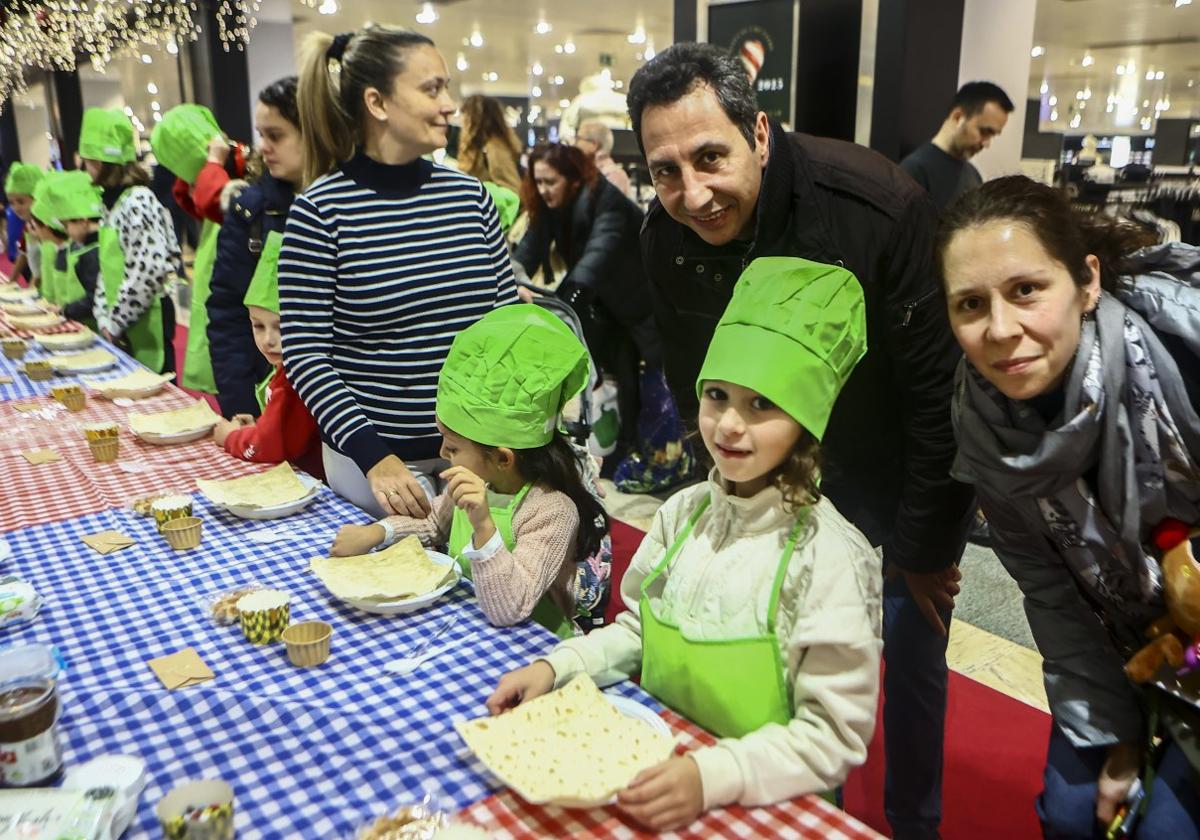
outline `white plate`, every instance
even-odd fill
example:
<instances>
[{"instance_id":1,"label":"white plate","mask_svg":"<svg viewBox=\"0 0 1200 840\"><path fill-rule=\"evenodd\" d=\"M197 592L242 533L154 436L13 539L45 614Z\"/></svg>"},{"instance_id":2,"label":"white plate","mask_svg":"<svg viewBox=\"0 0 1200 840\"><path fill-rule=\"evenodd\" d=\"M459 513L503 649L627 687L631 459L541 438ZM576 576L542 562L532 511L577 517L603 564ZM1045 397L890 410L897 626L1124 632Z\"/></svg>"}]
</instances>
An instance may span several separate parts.
<instances>
[{"instance_id":1,"label":"white plate","mask_svg":"<svg viewBox=\"0 0 1200 840\"><path fill-rule=\"evenodd\" d=\"M151 433L138 433L134 431L135 435L144 441L156 445L170 445L186 443L198 440L210 434L216 421L200 429L166 435L159 435Z\"/></svg>"},{"instance_id":2,"label":"white plate","mask_svg":"<svg viewBox=\"0 0 1200 840\"><path fill-rule=\"evenodd\" d=\"M0 285L0 302L16 302L31 299L36 299L38 296L38 290L34 288L21 287L11 284Z\"/></svg>"},{"instance_id":3,"label":"white plate","mask_svg":"<svg viewBox=\"0 0 1200 840\"><path fill-rule=\"evenodd\" d=\"M38 335L34 337L44 349L54 353L68 353L86 349L93 345L97 338L96 334L87 329L76 333L65 333L55 334L56 339L62 337L62 340L56 340L49 343L45 341L46 336Z\"/></svg>"},{"instance_id":4,"label":"white plate","mask_svg":"<svg viewBox=\"0 0 1200 840\"><path fill-rule=\"evenodd\" d=\"M260 507L255 507L232 505L224 505L225 509L239 518L254 520L265 520L283 518L299 512L308 506L318 496L321 486L321 481L306 475L297 475L298 479L305 485L307 491L305 496L297 500L274 506Z\"/></svg>"},{"instance_id":5,"label":"white plate","mask_svg":"<svg viewBox=\"0 0 1200 840\"><path fill-rule=\"evenodd\" d=\"M101 372L109 369L116 365L118 360L115 356L90 366L82 367L68 367L64 365L64 360L69 360L72 353L59 353L51 356L50 360L51 364L58 373L65 375L71 375Z\"/></svg>"},{"instance_id":6,"label":"white plate","mask_svg":"<svg viewBox=\"0 0 1200 840\"><path fill-rule=\"evenodd\" d=\"M418 597L393 601L338 599L347 604L368 613L388 616L403 615L415 612L432 604L448 592L458 583L460 575L457 562L448 555L434 551L427 551L430 560L436 564L453 567L455 572L453 578L441 587Z\"/></svg>"}]
</instances>

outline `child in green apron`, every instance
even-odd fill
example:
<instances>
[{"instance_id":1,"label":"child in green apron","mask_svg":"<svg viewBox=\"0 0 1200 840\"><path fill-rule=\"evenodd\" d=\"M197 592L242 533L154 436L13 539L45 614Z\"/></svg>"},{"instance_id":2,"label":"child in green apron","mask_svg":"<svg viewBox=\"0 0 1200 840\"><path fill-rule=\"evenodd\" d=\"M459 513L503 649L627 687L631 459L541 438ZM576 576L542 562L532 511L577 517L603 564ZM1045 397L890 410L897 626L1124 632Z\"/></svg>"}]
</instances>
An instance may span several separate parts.
<instances>
[{"instance_id":1,"label":"child in green apron","mask_svg":"<svg viewBox=\"0 0 1200 840\"><path fill-rule=\"evenodd\" d=\"M51 185L65 173L53 171L47 173L36 186L31 212L31 228L39 243L37 254L38 266L38 286L41 296L52 305L61 305L61 274L56 265L59 252L66 248L67 240L65 229L60 221L50 193Z\"/></svg>"},{"instance_id":2,"label":"child in green apron","mask_svg":"<svg viewBox=\"0 0 1200 840\"><path fill-rule=\"evenodd\" d=\"M159 163L188 185L194 185L208 160L209 144L223 134L209 109L200 105L186 103L167 110L151 134L151 146ZM213 394L217 393L212 367L207 328L209 287L216 256L218 235L221 225L209 218L203 218L200 235L193 263L188 337L181 383L184 387Z\"/></svg>"},{"instance_id":3,"label":"child in green apron","mask_svg":"<svg viewBox=\"0 0 1200 840\"><path fill-rule=\"evenodd\" d=\"M557 425L563 405L585 385L589 363L585 348L565 324L539 306L520 304L495 309L456 337L439 377L436 411L443 438L442 456L453 465L442 474L448 488L435 499L427 519L393 516L368 526L343 526L330 551L335 556L356 555L414 533L428 546L446 545L473 583L481 608L490 622L501 627L532 618L565 639L575 634L575 605L571 594L577 566L597 552L608 524L603 509L584 484L574 450Z\"/></svg>"},{"instance_id":4,"label":"child in green apron","mask_svg":"<svg viewBox=\"0 0 1200 840\"><path fill-rule=\"evenodd\" d=\"M844 269L793 258L758 258L745 270L719 323L697 381L701 438L716 464L707 482L675 494L658 512L620 587L629 612L586 637L563 642L545 658L503 677L486 706L495 715L587 672L602 686L639 674L647 692L722 739L640 773L618 797L620 807L636 821L660 831L684 827L706 810L731 804L761 805L836 788L865 757L875 722L881 648L881 564L867 540L819 493L818 452L836 397L867 346L863 293L855 277Z\"/></svg>"},{"instance_id":5,"label":"child in green apron","mask_svg":"<svg viewBox=\"0 0 1200 840\"><path fill-rule=\"evenodd\" d=\"M149 174L137 163L133 127L121 109L89 108L84 112L78 150L88 175L101 190L105 211L99 230L98 249L100 270L93 310L99 331L153 372L175 371L173 341L175 324L169 286L182 270L179 244L168 212L149 188Z\"/></svg>"},{"instance_id":6,"label":"child in green apron","mask_svg":"<svg viewBox=\"0 0 1200 840\"><path fill-rule=\"evenodd\" d=\"M28 227L31 220L31 209L35 190L45 173L40 167L15 160L10 166L5 178L4 187L6 198L12 211L25 226L25 246L23 250L18 247L17 256L8 279L11 281L23 276L26 268L32 269L32 264L36 259L33 255L36 246Z\"/></svg>"},{"instance_id":7,"label":"child in green apron","mask_svg":"<svg viewBox=\"0 0 1200 840\"><path fill-rule=\"evenodd\" d=\"M65 317L94 326L92 315L95 288L99 272L98 239L98 221L103 214L103 204L99 192L92 183L90 178L84 171L69 171L49 180L47 196L54 212L65 229L68 239L66 250L59 253L55 266L56 285L55 306Z\"/></svg>"}]
</instances>

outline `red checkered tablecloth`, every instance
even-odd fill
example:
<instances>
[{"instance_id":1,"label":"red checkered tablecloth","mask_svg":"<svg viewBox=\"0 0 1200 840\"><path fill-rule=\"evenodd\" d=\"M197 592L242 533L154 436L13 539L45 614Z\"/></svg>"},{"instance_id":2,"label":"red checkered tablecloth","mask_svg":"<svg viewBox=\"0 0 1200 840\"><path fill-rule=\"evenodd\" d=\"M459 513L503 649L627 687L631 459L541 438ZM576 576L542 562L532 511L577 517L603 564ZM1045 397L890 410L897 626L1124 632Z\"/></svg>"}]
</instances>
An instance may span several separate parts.
<instances>
[{"instance_id":1,"label":"red checkered tablecloth","mask_svg":"<svg viewBox=\"0 0 1200 840\"><path fill-rule=\"evenodd\" d=\"M581 810L532 805L507 789L465 809L461 817L490 831L496 840L534 840L538 838L572 838L576 840L631 840L635 838L659 838L663 840L697 840L763 838L786 840L793 838L821 838L825 840L881 840L881 835L819 797L808 796L763 808L728 807L708 812L686 830L659 834L644 831L625 819L615 807ZM714 737L668 709L662 714L685 750L715 743Z\"/></svg>"},{"instance_id":2,"label":"red checkered tablecloth","mask_svg":"<svg viewBox=\"0 0 1200 840\"><path fill-rule=\"evenodd\" d=\"M132 412L152 413L186 406L195 400L172 386L153 398L136 401L130 409L92 395L85 409L71 414L49 397L0 403L0 469L6 477L0 497L0 533L35 524L59 521L111 508L126 506L132 498L173 489L189 492L196 490L196 479L226 479L245 475L266 467L233 458L206 437L192 443L164 446L150 445L133 436L127 427L127 415ZM120 458L114 463L95 463L82 430L85 424L112 420L122 424ZM49 447L61 455L58 462L31 465L20 453ZM32 406L32 411L18 411L17 406Z\"/></svg>"}]
</instances>

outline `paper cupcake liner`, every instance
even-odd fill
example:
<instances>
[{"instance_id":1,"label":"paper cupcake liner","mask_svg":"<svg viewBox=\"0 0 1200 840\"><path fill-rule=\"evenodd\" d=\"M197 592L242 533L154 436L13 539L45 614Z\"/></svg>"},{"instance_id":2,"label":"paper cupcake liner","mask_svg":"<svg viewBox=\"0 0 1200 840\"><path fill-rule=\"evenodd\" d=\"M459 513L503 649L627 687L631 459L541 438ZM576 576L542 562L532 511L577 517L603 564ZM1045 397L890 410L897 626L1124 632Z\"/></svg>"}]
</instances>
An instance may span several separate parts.
<instances>
[{"instance_id":1,"label":"paper cupcake liner","mask_svg":"<svg viewBox=\"0 0 1200 840\"><path fill-rule=\"evenodd\" d=\"M54 378L54 371L48 362L39 361L27 362L24 367L24 372L27 378L34 381L45 381Z\"/></svg>"},{"instance_id":2,"label":"paper cupcake liner","mask_svg":"<svg viewBox=\"0 0 1200 840\"><path fill-rule=\"evenodd\" d=\"M160 507L152 507L152 511L158 530L162 533L167 523L176 520L193 517L193 506L190 501L186 505L174 506L166 508Z\"/></svg>"},{"instance_id":3,"label":"paper cupcake liner","mask_svg":"<svg viewBox=\"0 0 1200 840\"><path fill-rule=\"evenodd\" d=\"M120 443L119 438L108 438L110 439L89 440L89 447L92 455L95 461L105 463L117 460L119 453L119 447Z\"/></svg>"},{"instance_id":4,"label":"paper cupcake liner","mask_svg":"<svg viewBox=\"0 0 1200 840\"><path fill-rule=\"evenodd\" d=\"M324 663L329 658L332 628L329 624L319 621L309 621L287 627L283 632L282 639L285 643L289 660L298 667L313 667Z\"/></svg>"},{"instance_id":5,"label":"paper cupcake liner","mask_svg":"<svg viewBox=\"0 0 1200 840\"><path fill-rule=\"evenodd\" d=\"M173 549L180 550L193 549L200 545L202 537L201 521L198 517L189 516L184 518L173 519L165 523L159 530Z\"/></svg>"},{"instance_id":6,"label":"paper cupcake liner","mask_svg":"<svg viewBox=\"0 0 1200 840\"><path fill-rule=\"evenodd\" d=\"M290 621L290 603L282 606L265 610L247 611L239 610L239 618L242 630L247 640L254 644L270 644L280 640L284 631L288 626Z\"/></svg>"},{"instance_id":7,"label":"paper cupcake liner","mask_svg":"<svg viewBox=\"0 0 1200 840\"><path fill-rule=\"evenodd\" d=\"M110 422L111 423L98 423L85 426L83 430L88 441L91 442L109 439L117 439L119 435L119 428L118 424Z\"/></svg>"},{"instance_id":8,"label":"paper cupcake liner","mask_svg":"<svg viewBox=\"0 0 1200 840\"><path fill-rule=\"evenodd\" d=\"M171 840L233 840L235 834L233 794L232 788L224 782L213 780L187 782L173 789L160 800L155 810L165 837Z\"/></svg>"},{"instance_id":9,"label":"paper cupcake liner","mask_svg":"<svg viewBox=\"0 0 1200 840\"><path fill-rule=\"evenodd\" d=\"M66 395L60 398L59 402L66 407L69 411L73 413L81 411L85 409L87 404L87 399L86 395L80 392Z\"/></svg>"},{"instance_id":10,"label":"paper cupcake liner","mask_svg":"<svg viewBox=\"0 0 1200 840\"><path fill-rule=\"evenodd\" d=\"M5 340L2 344L3 355L8 359L13 360L20 360L24 358L28 351L28 344L22 340Z\"/></svg>"}]
</instances>

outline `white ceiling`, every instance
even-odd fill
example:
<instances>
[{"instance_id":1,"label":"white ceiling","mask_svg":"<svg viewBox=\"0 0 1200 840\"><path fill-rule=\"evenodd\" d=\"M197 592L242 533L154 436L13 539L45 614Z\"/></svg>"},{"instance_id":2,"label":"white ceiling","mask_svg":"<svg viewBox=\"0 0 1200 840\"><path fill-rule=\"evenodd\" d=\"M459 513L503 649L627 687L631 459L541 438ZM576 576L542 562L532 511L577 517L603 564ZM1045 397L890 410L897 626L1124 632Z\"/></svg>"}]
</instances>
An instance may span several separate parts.
<instances>
[{"instance_id":1,"label":"white ceiling","mask_svg":"<svg viewBox=\"0 0 1200 840\"><path fill-rule=\"evenodd\" d=\"M380 0L340 0L337 13L328 16L298 2L288 4L294 20L297 43L311 30L336 32L354 29L369 21L401 25L428 34L442 51L456 80L458 96L480 93L527 97L536 83L543 95L536 100L552 116L560 99L571 99L578 93L580 80L600 69L600 54L612 55L613 77L625 84L643 61L645 48L660 49L672 42L672 0L603 0L596 2L537 0L452 0L432 3L440 19L430 25L417 22L423 3ZM645 43L629 43L639 24L645 34ZM553 28L546 35L535 32L535 24L544 20ZM483 38L483 47L471 46L468 40L477 31ZM555 46L573 42L575 53L556 52ZM266 14L280 14L278 3L264 4ZM460 56L470 65L464 71L455 67ZM535 63L541 63L541 77L532 73ZM486 73L496 73L495 81L483 78ZM563 76L562 84L553 84L554 76Z\"/></svg>"},{"instance_id":2,"label":"white ceiling","mask_svg":"<svg viewBox=\"0 0 1200 840\"><path fill-rule=\"evenodd\" d=\"M1079 102L1084 102L1080 129L1108 130L1124 105L1128 109L1122 122L1136 134L1141 119L1154 113L1154 104L1166 100L1171 106L1161 114L1165 118L1200 117L1200 0L1176 9L1175 0L1038 0L1034 45L1046 50L1044 55L1032 58L1028 97L1042 96L1048 107L1050 96L1056 97L1059 117L1054 130L1069 130L1070 118ZM1123 102L1109 115L1106 108L1109 96L1120 96ZM1133 74L1117 75L1118 66L1127 67L1132 62ZM1163 78L1146 79L1147 73L1163 73ZM1085 101L1076 98L1080 91L1091 94ZM1091 66L1083 66L1086 56L1091 57ZM1040 93L1043 82L1048 91ZM1128 112L1137 107L1137 116Z\"/></svg>"}]
</instances>

